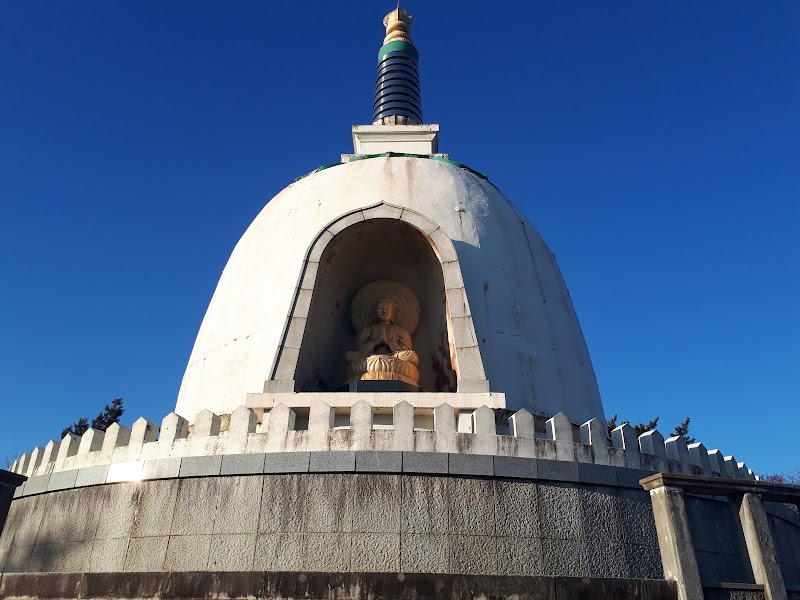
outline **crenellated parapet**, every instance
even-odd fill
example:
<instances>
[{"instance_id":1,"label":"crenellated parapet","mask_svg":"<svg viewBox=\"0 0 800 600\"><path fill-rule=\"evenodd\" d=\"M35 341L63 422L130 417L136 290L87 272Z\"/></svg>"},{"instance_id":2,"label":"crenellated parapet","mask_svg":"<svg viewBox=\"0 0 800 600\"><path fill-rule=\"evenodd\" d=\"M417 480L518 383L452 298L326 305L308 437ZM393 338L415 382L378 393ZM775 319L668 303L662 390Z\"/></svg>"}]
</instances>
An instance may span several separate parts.
<instances>
[{"instance_id":1,"label":"crenellated parapet","mask_svg":"<svg viewBox=\"0 0 800 600\"><path fill-rule=\"evenodd\" d=\"M753 472L744 464L718 450L707 451L702 443L687 444L682 437L665 438L656 430L638 436L629 424L619 426L608 435L605 423L594 418L577 427L562 412L546 420L523 409L509 415L507 410L483 406L468 410L443 403L431 409L420 409L403 400L389 408L379 408L362 400L344 410L322 402L294 407L279 402L267 411L240 407L228 415L217 415L207 409L196 415L192 426L182 415L171 413L164 417L160 426L144 418L139 419L129 428L115 423L103 432L91 428L80 437L68 434L61 441L51 441L16 460L11 470L30 478L99 466L167 458L291 452L352 451L394 451L460 454L530 458L618 467L660 472L705 475L755 480Z\"/></svg>"}]
</instances>

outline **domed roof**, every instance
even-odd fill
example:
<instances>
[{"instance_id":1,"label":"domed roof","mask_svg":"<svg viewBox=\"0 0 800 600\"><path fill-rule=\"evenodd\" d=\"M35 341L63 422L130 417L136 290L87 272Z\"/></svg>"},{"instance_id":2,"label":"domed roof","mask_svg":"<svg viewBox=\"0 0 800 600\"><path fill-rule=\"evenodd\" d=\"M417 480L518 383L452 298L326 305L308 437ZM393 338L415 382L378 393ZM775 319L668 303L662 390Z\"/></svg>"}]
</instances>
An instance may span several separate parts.
<instances>
[{"instance_id":1,"label":"domed roof","mask_svg":"<svg viewBox=\"0 0 800 600\"><path fill-rule=\"evenodd\" d=\"M309 250L331 222L345 215L385 203L387 217L397 217L402 211L423 216L449 238L456 254L480 355L492 392L505 392L507 407L550 415L563 411L575 422L604 417L596 379L578 320L555 258L528 219L492 184L466 169L427 157L381 156L346 163L311 174L284 189L263 208L236 246L221 277L199 331L179 392L176 412L191 419L204 408L221 415L243 405L248 393L262 392L282 346Z\"/></svg>"}]
</instances>

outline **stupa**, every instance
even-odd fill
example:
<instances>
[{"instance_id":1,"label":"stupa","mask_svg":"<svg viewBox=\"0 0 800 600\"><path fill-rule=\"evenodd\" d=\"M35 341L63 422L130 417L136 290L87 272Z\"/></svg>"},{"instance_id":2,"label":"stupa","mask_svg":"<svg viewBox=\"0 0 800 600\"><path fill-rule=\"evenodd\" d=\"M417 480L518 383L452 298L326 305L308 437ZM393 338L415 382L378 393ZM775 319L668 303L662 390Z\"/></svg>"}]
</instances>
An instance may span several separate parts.
<instances>
[{"instance_id":1,"label":"stupa","mask_svg":"<svg viewBox=\"0 0 800 600\"><path fill-rule=\"evenodd\" d=\"M417 51L411 37L412 16L399 7L385 17L386 36L379 52L372 124L352 127L354 152L297 180L268 202L238 242L223 272L197 336L174 410L158 424L146 419L49 443L20 458L12 470L29 478L18 487L0 543L0 597L241 598L677 598L800 598L800 519L797 514L798 487L761 482L735 457L653 431L637 436L628 424L608 432L592 363L572 302L552 252L524 214L485 176L439 152L439 126L423 122Z\"/></svg>"}]
</instances>

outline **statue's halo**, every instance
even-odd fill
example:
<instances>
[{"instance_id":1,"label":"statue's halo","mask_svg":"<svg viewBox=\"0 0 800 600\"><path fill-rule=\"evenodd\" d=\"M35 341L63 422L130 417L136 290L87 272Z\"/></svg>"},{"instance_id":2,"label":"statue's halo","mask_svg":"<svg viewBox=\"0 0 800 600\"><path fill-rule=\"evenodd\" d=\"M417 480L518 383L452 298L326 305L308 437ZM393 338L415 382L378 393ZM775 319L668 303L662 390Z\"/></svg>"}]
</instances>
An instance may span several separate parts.
<instances>
[{"instance_id":1,"label":"statue's halo","mask_svg":"<svg viewBox=\"0 0 800 600\"><path fill-rule=\"evenodd\" d=\"M420 309L418 299L410 289L400 282L389 280L379 280L368 284L359 290L351 305L351 318L354 329L358 332L364 327L375 322L375 307L378 300L387 297L393 298L396 308L394 323L406 329L409 334L413 333L419 323Z\"/></svg>"}]
</instances>

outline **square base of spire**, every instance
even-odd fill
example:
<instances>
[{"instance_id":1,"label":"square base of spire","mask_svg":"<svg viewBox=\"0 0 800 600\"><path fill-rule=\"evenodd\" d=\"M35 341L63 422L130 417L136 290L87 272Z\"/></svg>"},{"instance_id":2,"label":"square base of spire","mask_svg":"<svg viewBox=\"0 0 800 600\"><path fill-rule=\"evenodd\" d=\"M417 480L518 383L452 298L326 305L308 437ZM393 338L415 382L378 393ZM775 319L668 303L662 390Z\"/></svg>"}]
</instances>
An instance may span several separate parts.
<instances>
[{"instance_id":1,"label":"square base of spire","mask_svg":"<svg viewBox=\"0 0 800 600\"><path fill-rule=\"evenodd\" d=\"M430 155L438 153L439 124L425 124L423 125L358 125L352 127L353 142L355 155L361 155L380 154L386 152L394 152L412 154Z\"/></svg>"}]
</instances>

